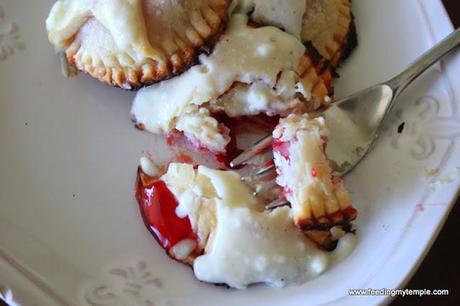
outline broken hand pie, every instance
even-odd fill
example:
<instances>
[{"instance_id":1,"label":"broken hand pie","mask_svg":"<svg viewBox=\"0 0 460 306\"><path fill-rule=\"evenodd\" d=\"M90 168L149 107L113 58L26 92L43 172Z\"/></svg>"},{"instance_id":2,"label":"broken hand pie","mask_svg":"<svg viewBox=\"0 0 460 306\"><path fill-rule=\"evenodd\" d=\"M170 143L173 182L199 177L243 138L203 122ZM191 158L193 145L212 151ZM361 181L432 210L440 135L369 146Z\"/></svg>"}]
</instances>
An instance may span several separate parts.
<instances>
[{"instance_id":1,"label":"broken hand pie","mask_svg":"<svg viewBox=\"0 0 460 306\"><path fill-rule=\"evenodd\" d=\"M151 0L60 0L54 4L46 22L50 42L59 50L64 51L69 64L81 71L86 72L105 83L127 89L133 89L172 77L182 72L195 63L198 54L212 44L224 30L230 0L185 0L173 1Z\"/></svg>"},{"instance_id":2,"label":"broken hand pie","mask_svg":"<svg viewBox=\"0 0 460 306\"><path fill-rule=\"evenodd\" d=\"M210 56L200 56L200 63L178 77L150 86L139 91L133 103L132 114L133 120L139 128L158 134L168 134L175 129L185 134L189 140L197 146L207 148L213 152L224 153L229 142L228 132L213 115L222 112L231 117L250 116L265 114L269 116L280 115L295 111L314 110L330 101L329 80L317 74L313 62L302 43L293 36L274 27L251 27L247 25L247 16L242 14L233 14L225 33L216 45Z\"/></svg>"}]
</instances>

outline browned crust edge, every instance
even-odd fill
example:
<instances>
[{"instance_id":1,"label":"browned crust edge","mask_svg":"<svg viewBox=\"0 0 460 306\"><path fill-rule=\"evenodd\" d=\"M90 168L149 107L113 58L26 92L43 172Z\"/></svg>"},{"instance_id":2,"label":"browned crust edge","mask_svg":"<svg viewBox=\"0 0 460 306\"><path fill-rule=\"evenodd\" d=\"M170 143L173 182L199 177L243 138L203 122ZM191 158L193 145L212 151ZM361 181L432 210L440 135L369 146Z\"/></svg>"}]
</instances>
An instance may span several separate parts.
<instances>
[{"instance_id":1,"label":"browned crust edge","mask_svg":"<svg viewBox=\"0 0 460 306\"><path fill-rule=\"evenodd\" d=\"M130 75L131 71L127 69L115 69L117 73L122 75L123 82L117 81L111 72L106 72L113 70L110 68L104 68L102 73L98 68L88 72L83 66L78 64L74 58L75 52L70 52L67 47L66 55L69 66L102 82L110 86L120 88L127 91L136 91L140 89L177 76L181 74L199 63L199 56L202 54L210 54L213 50L218 40L225 31L229 17L226 12L230 2L228 2L224 8L217 12L221 20L217 30L209 36L203 39L203 44L198 47L189 46L189 48L182 50L182 58L179 59L180 63L176 65L175 62L176 55L172 55L165 63L156 63L157 72L153 73L153 76L143 80L144 74L141 67L138 68L139 72L135 72L137 81L135 82L130 81Z\"/></svg>"},{"instance_id":2,"label":"browned crust edge","mask_svg":"<svg viewBox=\"0 0 460 306\"><path fill-rule=\"evenodd\" d=\"M322 65L319 65L320 68L329 69L333 73L334 77L340 77L336 71L336 69L347 59L348 59L354 50L358 45L358 38L356 24L354 15L350 10L351 18L350 22L348 26L348 32L344 40L340 42L341 47L337 50L330 60L329 60L316 49L312 41L307 41L303 42L307 49L312 51L318 59L318 61L322 61ZM350 1L350 8L352 1Z\"/></svg>"},{"instance_id":3,"label":"browned crust edge","mask_svg":"<svg viewBox=\"0 0 460 306\"><path fill-rule=\"evenodd\" d=\"M349 33L344 43L343 47L339 61L338 66L344 61L349 58L349 57L356 47L359 45L358 40L357 30L355 20L354 14L353 13L352 14L351 13L352 19L349 26Z\"/></svg>"}]
</instances>

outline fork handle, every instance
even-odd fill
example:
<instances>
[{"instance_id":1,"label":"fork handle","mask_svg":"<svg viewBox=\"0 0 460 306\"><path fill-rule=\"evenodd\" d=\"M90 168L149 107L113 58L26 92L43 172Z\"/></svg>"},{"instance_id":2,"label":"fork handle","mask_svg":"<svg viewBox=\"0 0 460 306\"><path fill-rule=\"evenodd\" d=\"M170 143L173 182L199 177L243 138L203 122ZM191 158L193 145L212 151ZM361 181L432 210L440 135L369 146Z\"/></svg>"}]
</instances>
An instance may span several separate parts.
<instances>
[{"instance_id":1,"label":"fork handle","mask_svg":"<svg viewBox=\"0 0 460 306\"><path fill-rule=\"evenodd\" d=\"M398 96L405 89L419 76L430 67L441 59L454 49L460 45L460 29L458 29L422 55L405 70L398 75L385 83L392 88L394 92L394 97Z\"/></svg>"}]
</instances>

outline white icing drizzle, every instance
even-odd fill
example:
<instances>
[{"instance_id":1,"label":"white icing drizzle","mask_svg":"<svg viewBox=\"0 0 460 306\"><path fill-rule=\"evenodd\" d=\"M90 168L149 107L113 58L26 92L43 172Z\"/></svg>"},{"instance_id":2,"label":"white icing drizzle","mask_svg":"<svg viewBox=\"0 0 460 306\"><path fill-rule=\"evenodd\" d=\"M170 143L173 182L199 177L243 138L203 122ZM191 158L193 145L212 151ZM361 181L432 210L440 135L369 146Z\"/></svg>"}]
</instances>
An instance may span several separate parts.
<instances>
[{"instance_id":1,"label":"white icing drizzle","mask_svg":"<svg viewBox=\"0 0 460 306\"><path fill-rule=\"evenodd\" d=\"M190 254L194 251L196 247L196 243L194 240L190 239L186 239L181 241L176 244L171 248L170 253L172 256L178 260L186 260Z\"/></svg>"},{"instance_id":2,"label":"white icing drizzle","mask_svg":"<svg viewBox=\"0 0 460 306\"><path fill-rule=\"evenodd\" d=\"M160 170L158 166L149 158L145 156L144 156L140 158L140 166L143 172L152 177L156 177L159 176L160 172Z\"/></svg>"},{"instance_id":3,"label":"white icing drizzle","mask_svg":"<svg viewBox=\"0 0 460 306\"><path fill-rule=\"evenodd\" d=\"M239 82L253 85L256 81L274 92L269 95L277 97L278 108L282 108L283 94L278 94L272 90L277 86L277 77L280 72L290 72L293 86L289 91L290 95L288 101L284 108L290 107L296 90L295 83L300 81L296 69L305 50L301 42L294 37L274 27L251 28L246 25L248 18L244 15L237 14L232 17L227 31L221 38L210 57L202 55L200 59L201 65L193 67L180 76L143 89L138 92L133 104L132 113L137 123L141 124L149 131L155 133L166 133L175 128L181 130L181 126L177 126L178 119L186 114L196 113L205 103L214 101L231 88L235 82ZM191 133L200 141L204 143L210 143L207 139L203 138L200 131L184 131ZM257 109L263 109L268 112L274 103L266 103ZM222 151L225 143L221 143L214 146L215 151ZM245 109L245 105L241 106L241 101L235 109ZM228 112L239 115L242 111ZM251 104L254 100L244 100ZM216 126L217 122L207 126Z\"/></svg>"},{"instance_id":4,"label":"white icing drizzle","mask_svg":"<svg viewBox=\"0 0 460 306\"><path fill-rule=\"evenodd\" d=\"M47 28L50 42L59 48L65 48L67 42L82 26L86 22L92 17L96 18L110 33L115 43L119 49L124 51L136 61L140 62L146 58L150 58L158 60L163 59L161 52L153 48L149 42L142 9L142 0L60 0L54 4L46 21Z\"/></svg>"}]
</instances>

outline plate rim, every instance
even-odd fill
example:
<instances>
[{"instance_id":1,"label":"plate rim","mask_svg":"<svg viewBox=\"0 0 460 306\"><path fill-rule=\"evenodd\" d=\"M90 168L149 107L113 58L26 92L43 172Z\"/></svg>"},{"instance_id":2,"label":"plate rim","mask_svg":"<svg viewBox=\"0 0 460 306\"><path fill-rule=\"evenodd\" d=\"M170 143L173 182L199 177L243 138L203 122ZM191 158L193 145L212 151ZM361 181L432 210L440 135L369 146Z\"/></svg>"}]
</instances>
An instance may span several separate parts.
<instances>
[{"instance_id":1,"label":"plate rim","mask_svg":"<svg viewBox=\"0 0 460 306\"><path fill-rule=\"evenodd\" d=\"M460 183L457 183L456 190L451 196L447 207L442 218L431 235L429 242L425 246L420 257L419 255L408 273L400 281L395 289L402 289L408 284L420 267L437 239L447 220L457 200L460 196ZM431 4L425 0L417 0L418 5L421 7L424 17L427 22L427 27L430 32L430 39L432 44L439 42L445 35L434 30L433 27L432 12L427 6L429 5L434 6L431 0ZM436 1L438 7L439 13L443 15L443 19L448 21L448 31L452 33L455 29L445 7L440 0ZM445 75L450 87L454 88L453 83L448 67L445 66L445 62L444 59L441 63L442 74ZM387 296L383 299L382 303L387 305L391 303L396 297ZM453 103L460 104L460 101L455 101L454 99ZM460 57L456 58L460 60Z\"/></svg>"},{"instance_id":2,"label":"plate rim","mask_svg":"<svg viewBox=\"0 0 460 306\"><path fill-rule=\"evenodd\" d=\"M425 13L424 17L427 21L426 26L431 33L429 39L431 44L445 36L447 32L451 32L454 28L444 6L440 0L436 1L428 0L415 0ZM403 288L410 280L418 269L425 258L442 229L456 201L460 195L460 182L455 182L455 191L448 196L448 203L442 217L431 234L428 242L423 248L422 254L418 257L412 265L409 271L403 278L399 279L397 289ZM383 297L377 297L370 299L376 304L388 304L392 301L394 297L388 296ZM443 65L441 73L445 76L449 83L452 88L452 69ZM40 289L36 283L33 283L43 295L43 299L49 299L52 301L60 303L62 302L50 297L46 290ZM434 28L434 24L440 22L448 23L444 25L440 29ZM329 305L334 304L343 298L339 298L333 301L330 301L321 305ZM0 251L0 261L5 261L5 258ZM436 20L434 15L442 16L442 20ZM12 267L17 272L19 277L21 277L22 272ZM456 60L460 63L460 55L451 61ZM460 106L460 101L454 100L454 103ZM385 264L379 265L379 270L384 268ZM24 285L30 283L30 278L28 281L24 280ZM0 284L0 300L2 300L1 290L2 288ZM359 302L358 299L353 301ZM23 275L22 276L27 278L27 276ZM429 6L432 10L428 9Z\"/></svg>"}]
</instances>

